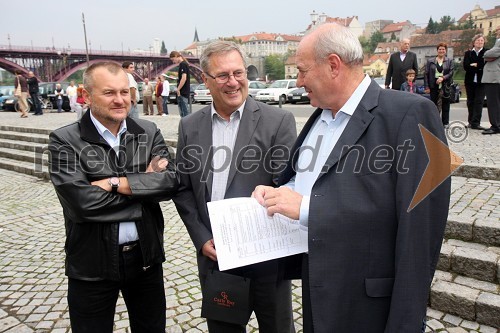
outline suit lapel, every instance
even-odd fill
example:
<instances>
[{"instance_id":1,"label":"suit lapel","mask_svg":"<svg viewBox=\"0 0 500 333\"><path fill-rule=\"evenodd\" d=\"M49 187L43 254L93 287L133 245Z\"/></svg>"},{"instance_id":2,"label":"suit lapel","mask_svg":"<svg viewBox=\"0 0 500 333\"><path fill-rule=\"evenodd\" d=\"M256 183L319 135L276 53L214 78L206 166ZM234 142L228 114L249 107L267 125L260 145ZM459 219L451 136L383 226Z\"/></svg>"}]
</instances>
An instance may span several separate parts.
<instances>
[{"instance_id":1,"label":"suit lapel","mask_svg":"<svg viewBox=\"0 0 500 333\"><path fill-rule=\"evenodd\" d=\"M331 168L335 166L344 155L350 150L353 145L357 143L370 124L374 117L370 111L378 105L378 99L380 92L380 87L372 81L369 87L353 114L342 134L332 150L319 175L318 179L328 172Z\"/></svg>"},{"instance_id":2,"label":"suit lapel","mask_svg":"<svg viewBox=\"0 0 500 333\"><path fill-rule=\"evenodd\" d=\"M251 98L247 98L240 122L236 139L233 151L226 189L227 190L229 188L239 166L256 128L260 117L260 111L256 103Z\"/></svg>"},{"instance_id":3,"label":"suit lapel","mask_svg":"<svg viewBox=\"0 0 500 333\"><path fill-rule=\"evenodd\" d=\"M212 130L211 107L206 107L200 111L203 115L198 128L198 136L199 140L197 142L199 143L201 150L201 159L202 163L201 167L202 173L201 179L205 181L206 189L208 192L208 201L210 200L211 192L212 191L213 173L212 167L213 163Z\"/></svg>"}]
</instances>

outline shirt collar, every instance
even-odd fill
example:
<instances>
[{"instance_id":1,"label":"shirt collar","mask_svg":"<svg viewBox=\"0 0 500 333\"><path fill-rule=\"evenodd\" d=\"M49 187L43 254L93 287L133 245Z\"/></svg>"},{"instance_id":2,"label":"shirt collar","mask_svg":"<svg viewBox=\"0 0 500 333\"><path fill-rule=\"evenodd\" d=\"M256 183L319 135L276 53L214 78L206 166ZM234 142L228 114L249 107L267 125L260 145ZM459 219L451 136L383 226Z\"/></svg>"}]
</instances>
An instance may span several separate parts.
<instances>
[{"instance_id":1,"label":"shirt collar","mask_svg":"<svg viewBox=\"0 0 500 333\"><path fill-rule=\"evenodd\" d=\"M246 103L246 99L241 106L234 112L231 114L230 118L234 117L236 114L237 111L241 120L242 114ZM215 115L217 117L218 117L221 119L223 119L217 112L215 109L214 103L212 103L211 106L211 115L213 120Z\"/></svg>"},{"instance_id":2,"label":"shirt collar","mask_svg":"<svg viewBox=\"0 0 500 333\"><path fill-rule=\"evenodd\" d=\"M371 83L371 80L369 76L365 74L364 78L350 97L347 101L341 108L339 112L342 112L350 116L352 116Z\"/></svg>"},{"instance_id":3,"label":"shirt collar","mask_svg":"<svg viewBox=\"0 0 500 333\"><path fill-rule=\"evenodd\" d=\"M108 129L93 116L92 111L91 109L90 111L90 117L93 123L100 135L104 138L106 134L109 134L115 137ZM120 128L116 137L122 136L120 135L127 131L127 129L126 120L124 119L121 124Z\"/></svg>"}]
</instances>

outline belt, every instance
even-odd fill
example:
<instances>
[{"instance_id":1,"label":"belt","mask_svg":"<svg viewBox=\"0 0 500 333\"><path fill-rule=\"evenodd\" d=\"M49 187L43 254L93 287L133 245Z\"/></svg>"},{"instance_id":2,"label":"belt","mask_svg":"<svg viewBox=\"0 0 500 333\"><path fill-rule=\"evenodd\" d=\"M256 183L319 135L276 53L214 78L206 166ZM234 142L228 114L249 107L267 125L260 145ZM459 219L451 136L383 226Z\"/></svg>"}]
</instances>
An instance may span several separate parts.
<instances>
[{"instance_id":1,"label":"belt","mask_svg":"<svg viewBox=\"0 0 500 333\"><path fill-rule=\"evenodd\" d=\"M139 246L139 241L131 241L133 242L129 242L122 244L119 245L119 251L122 252L127 252L133 250L138 244Z\"/></svg>"}]
</instances>

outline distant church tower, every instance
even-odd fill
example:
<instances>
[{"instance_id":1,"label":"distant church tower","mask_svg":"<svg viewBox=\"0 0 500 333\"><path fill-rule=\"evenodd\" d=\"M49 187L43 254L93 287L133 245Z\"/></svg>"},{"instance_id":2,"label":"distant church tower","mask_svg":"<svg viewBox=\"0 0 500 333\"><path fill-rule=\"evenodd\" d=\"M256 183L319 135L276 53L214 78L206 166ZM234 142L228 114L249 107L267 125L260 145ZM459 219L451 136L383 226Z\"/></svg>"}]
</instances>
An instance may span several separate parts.
<instances>
[{"instance_id":1,"label":"distant church tower","mask_svg":"<svg viewBox=\"0 0 500 333\"><path fill-rule=\"evenodd\" d=\"M193 43L199 42L199 38L198 36L197 29L195 26L195 32L194 36Z\"/></svg>"}]
</instances>

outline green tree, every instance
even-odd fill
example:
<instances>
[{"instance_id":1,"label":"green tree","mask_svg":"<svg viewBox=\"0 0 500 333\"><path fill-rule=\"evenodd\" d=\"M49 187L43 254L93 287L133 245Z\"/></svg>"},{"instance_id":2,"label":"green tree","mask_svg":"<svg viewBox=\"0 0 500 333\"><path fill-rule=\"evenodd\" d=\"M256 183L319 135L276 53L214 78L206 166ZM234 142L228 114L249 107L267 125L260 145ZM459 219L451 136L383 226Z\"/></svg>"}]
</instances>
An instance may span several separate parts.
<instances>
[{"instance_id":1,"label":"green tree","mask_svg":"<svg viewBox=\"0 0 500 333\"><path fill-rule=\"evenodd\" d=\"M426 28L426 34L436 34L437 32L437 23L430 17L428 24Z\"/></svg>"},{"instance_id":2,"label":"green tree","mask_svg":"<svg viewBox=\"0 0 500 333\"><path fill-rule=\"evenodd\" d=\"M166 55L168 52L165 46L165 44L163 40L162 42L161 48L160 50L160 54L162 55Z\"/></svg>"},{"instance_id":3,"label":"green tree","mask_svg":"<svg viewBox=\"0 0 500 333\"><path fill-rule=\"evenodd\" d=\"M484 47L490 49L495 45L497 39L495 34L490 31L488 35L486 36L485 41Z\"/></svg>"},{"instance_id":4,"label":"green tree","mask_svg":"<svg viewBox=\"0 0 500 333\"><path fill-rule=\"evenodd\" d=\"M77 71L69 76L66 81L68 81L68 82L72 80L75 81L76 84L83 83L83 74L85 70L86 69L81 69Z\"/></svg>"},{"instance_id":5,"label":"green tree","mask_svg":"<svg viewBox=\"0 0 500 333\"><path fill-rule=\"evenodd\" d=\"M439 32L443 31L456 29L455 23L455 19L453 19L448 15L442 17L438 25L438 28Z\"/></svg>"},{"instance_id":6,"label":"green tree","mask_svg":"<svg viewBox=\"0 0 500 333\"><path fill-rule=\"evenodd\" d=\"M378 43L382 42L386 42L386 41L383 35L380 31L376 30L378 31L373 32L371 36L370 35L369 45L372 53L374 52L378 44Z\"/></svg>"},{"instance_id":7,"label":"green tree","mask_svg":"<svg viewBox=\"0 0 500 333\"><path fill-rule=\"evenodd\" d=\"M274 54L265 58L264 67L269 80L274 80L283 79L285 76L285 64L284 66L285 61L284 57L280 55Z\"/></svg>"},{"instance_id":8,"label":"green tree","mask_svg":"<svg viewBox=\"0 0 500 333\"><path fill-rule=\"evenodd\" d=\"M363 50L363 53L366 54L370 54L374 51L371 49L371 45L369 40L364 36L361 36L358 38Z\"/></svg>"}]
</instances>

